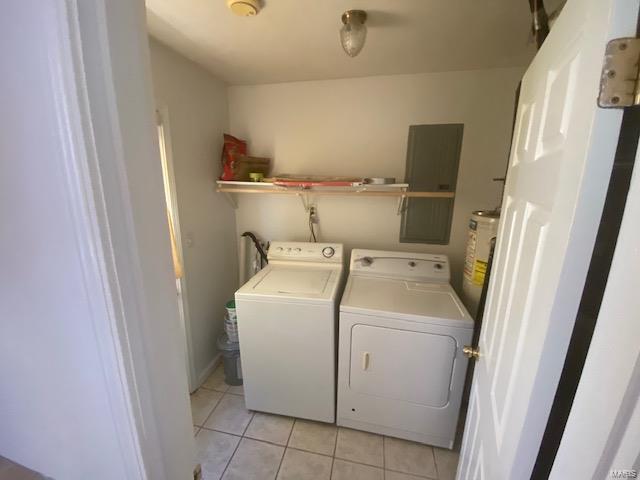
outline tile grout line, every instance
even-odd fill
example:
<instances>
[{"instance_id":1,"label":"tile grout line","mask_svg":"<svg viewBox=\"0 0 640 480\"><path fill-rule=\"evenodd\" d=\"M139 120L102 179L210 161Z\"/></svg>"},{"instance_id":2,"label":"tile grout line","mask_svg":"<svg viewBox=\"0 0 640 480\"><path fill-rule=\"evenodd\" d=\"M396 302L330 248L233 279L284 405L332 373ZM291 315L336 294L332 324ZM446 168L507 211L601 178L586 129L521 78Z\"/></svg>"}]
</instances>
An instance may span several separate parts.
<instances>
[{"instance_id":1,"label":"tile grout line","mask_svg":"<svg viewBox=\"0 0 640 480\"><path fill-rule=\"evenodd\" d=\"M338 436L340 428L336 425L336 436L334 444L332 459L330 475L330 479L328 480L332 480L335 462L335 456L337 448Z\"/></svg>"},{"instance_id":2,"label":"tile grout line","mask_svg":"<svg viewBox=\"0 0 640 480\"><path fill-rule=\"evenodd\" d=\"M430 477L428 475L424 475L413 473L407 472L386 467L386 460L385 456L386 450L386 439L390 437L383 435L383 469L385 473L385 479L387 471L391 472L398 473L405 475L410 475L415 477L422 478L429 480L437 480L439 479L438 475L436 478ZM434 450L430 445L434 459L435 464L435 455L433 454ZM437 466L436 468L436 476L437 474Z\"/></svg>"},{"instance_id":3,"label":"tile grout line","mask_svg":"<svg viewBox=\"0 0 640 480\"><path fill-rule=\"evenodd\" d=\"M249 426L253 420L255 416L255 411L251 411L251 417L247 423L241 435L242 438L245 438L246 431L248 430ZM249 438L248 436L247 438Z\"/></svg>"},{"instance_id":4,"label":"tile grout line","mask_svg":"<svg viewBox=\"0 0 640 480\"><path fill-rule=\"evenodd\" d=\"M232 454L227 462L225 467L220 477L220 479L222 479L226 473L226 472L236 453L241 443L244 438L244 435L255 415L255 412L251 412L251 417L247 423L238 442Z\"/></svg>"},{"instance_id":5,"label":"tile grout line","mask_svg":"<svg viewBox=\"0 0 640 480\"><path fill-rule=\"evenodd\" d=\"M236 446L232 454L229 458L229 459L226 463L225 467L220 476L219 479L222 479L226 473L226 472L238 449L242 440L242 437L240 437Z\"/></svg>"},{"instance_id":6,"label":"tile grout line","mask_svg":"<svg viewBox=\"0 0 640 480\"><path fill-rule=\"evenodd\" d=\"M202 423L202 425L197 425L200 429L204 428L204 426L211 416L218 406L225 394L223 394L216 400L215 404L205 419ZM216 393L220 393L222 392L218 392Z\"/></svg>"},{"instance_id":7,"label":"tile grout line","mask_svg":"<svg viewBox=\"0 0 640 480\"><path fill-rule=\"evenodd\" d=\"M228 391L229 387L224 391L222 391L202 386L199 389L223 394L216 400L215 404L201 425L193 425L198 429L194 436L196 436L203 430L213 431L240 438L222 473L220 479L224 476L229 466L236 454L241 442L245 438L284 448L276 473L276 479L280 472L284 458L287 449L295 450L332 458L331 464L330 479L333 479L333 472L336 458L338 437L340 431L340 427L336 425L336 435L332 455L325 454L290 446L290 442L298 419L292 416L293 422L285 445L265 440L257 439L246 437L246 433L251 423L255 417L255 412L251 412L251 416L246 426L241 434L227 432L204 426L217 408L222 400L227 395L231 395L235 397L244 395ZM387 469L386 464L386 440L387 436L382 435L383 446L382 453L382 462L383 478L386 478ZM426 479L439 480L440 476L434 448L430 447L437 476L433 479L427 476L419 476ZM377 466L365 463L349 460L348 461L352 463L375 468ZM401 471L393 469L388 469L389 472L406 473Z\"/></svg>"},{"instance_id":8,"label":"tile grout line","mask_svg":"<svg viewBox=\"0 0 640 480\"><path fill-rule=\"evenodd\" d=\"M224 395L229 395L240 396L244 397L244 393L237 393L229 391L229 387L227 390L219 390L210 388L208 387L202 386L197 389L197 391L198 391L202 389L207 391L212 392L220 393Z\"/></svg>"},{"instance_id":9,"label":"tile grout line","mask_svg":"<svg viewBox=\"0 0 640 480\"><path fill-rule=\"evenodd\" d=\"M196 394L195 393L198 391L202 389L209 391L214 391L220 393L227 393L229 388L227 385L227 390L220 390L215 388L211 388L204 385L203 385L199 387L198 387L194 393L190 395Z\"/></svg>"},{"instance_id":10,"label":"tile grout line","mask_svg":"<svg viewBox=\"0 0 640 480\"><path fill-rule=\"evenodd\" d=\"M293 433L293 431L297 422L297 418L293 417L292 416L293 420L292 426L287 441L286 446L288 449L290 442L291 438Z\"/></svg>"},{"instance_id":11,"label":"tile grout line","mask_svg":"<svg viewBox=\"0 0 640 480\"><path fill-rule=\"evenodd\" d=\"M200 426L196 425L199 429L194 437L198 435L203 429L234 436L240 438L232 454L229 458L222 473L219 478L221 479L227 471L228 467L236 453L247 429L253 418L256 412L252 412L252 416L244 430L242 435L240 436L208 428L204 426L217 408L221 401L227 395L229 388L228 384L226 390L222 391L214 389L211 389L203 385L196 390L202 389L213 392L221 393L220 399L219 397L214 406ZM230 393L232 395L241 396L234 394Z\"/></svg>"},{"instance_id":12,"label":"tile grout line","mask_svg":"<svg viewBox=\"0 0 640 480\"><path fill-rule=\"evenodd\" d=\"M196 391L202 388L206 390L212 391L216 391L222 393L226 393L230 387L226 382L224 378L224 373L222 373L223 378L221 380L222 384L227 388L224 390L220 390L206 386L207 381L219 370L223 370L222 364L220 364L215 367L211 373L203 383L203 384L196 389Z\"/></svg>"},{"instance_id":13,"label":"tile grout line","mask_svg":"<svg viewBox=\"0 0 640 480\"><path fill-rule=\"evenodd\" d=\"M226 432L204 426L213 414L225 396L229 395L238 396L245 396L242 394L230 391L230 387L227 385L225 390L221 390L205 386L201 386L202 389L222 394L213 407L201 425L195 425L198 429L196 435L202 431L203 429L233 436L239 438L239 440L222 473L223 477L236 454L243 439L248 438L246 434L251 423L255 417L255 412L253 412L246 426L241 434ZM293 421L276 474L277 479L284 460L284 456L288 448L299 451L331 458L332 460L331 465L330 478L332 478L336 458L338 437L341 428L337 426L332 454L328 455L313 451L289 446L297 420L294 416ZM385 436L383 436L383 475L385 475L386 468L385 449ZM257 439L250 439L275 446L283 447L283 445L265 440ZM375 467L375 465L349 460L349 462L366 466ZM436 468L436 474L438 476L434 450L432 448L432 454Z\"/></svg>"},{"instance_id":14,"label":"tile grout line","mask_svg":"<svg viewBox=\"0 0 640 480\"><path fill-rule=\"evenodd\" d=\"M222 433L222 434L234 436L234 437L243 438L242 436L236 433L231 433L224 431L207 427L201 427L201 429L202 429L218 433Z\"/></svg>"},{"instance_id":15,"label":"tile grout line","mask_svg":"<svg viewBox=\"0 0 640 480\"><path fill-rule=\"evenodd\" d=\"M384 463L382 468L378 465L366 463L350 459L336 457L335 455L337 447L337 433L334 442L333 454L328 454L319 452L298 447L290 446L290 442L294 427L298 419L294 417L292 417L294 421L286 444L285 445L262 439L260 439L244 436L240 437L239 435L219 430L203 427L203 429L234 436L241 438L246 438L255 441L279 447L283 447L287 449L295 450L301 452L328 458L342 460L348 463L385 470ZM438 480L433 478L416 475L423 478L428 478L431 480ZM389 470L398 473L407 473L397 470Z\"/></svg>"},{"instance_id":16,"label":"tile grout line","mask_svg":"<svg viewBox=\"0 0 640 480\"><path fill-rule=\"evenodd\" d=\"M255 441L275 446L293 449L301 452L314 454L328 458L332 458L332 456L327 454L316 452L309 450L304 449L297 447L292 447L285 444L276 443L271 441L260 439L242 435L237 433L231 433L227 431L220 430L208 427L200 427L199 426L200 430L205 430L223 434L232 436L240 438L244 438ZM363 463L361 465L369 465ZM352 462L355 463L361 463L359 462Z\"/></svg>"},{"instance_id":17,"label":"tile grout line","mask_svg":"<svg viewBox=\"0 0 640 480\"><path fill-rule=\"evenodd\" d=\"M331 455L304 449L297 447L293 447L289 446L290 439L293 431L293 425L286 445L276 443L264 440L256 439L239 435L235 433L231 433L220 430L204 427L199 428L202 430L212 431L223 434L233 436L242 440L243 438L279 447L282 447L286 449L290 449L305 453L308 453L332 459L332 470L333 468L333 460L337 459L345 461L349 463L375 468L382 468L375 465L365 463L346 459L341 459ZM429 480L438 480L440 477L431 477L414 473L411 473L400 470L387 468L383 459L383 465L382 469L386 472L386 471L408 475L412 475L418 478L421 478ZM384 451L384 440L387 436L383 436L383 453ZM294 418L294 426L297 419ZM235 455L235 451L231 458Z\"/></svg>"},{"instance_id":18,"label":"tile grout line","mask_svg":"<svg viewBox=\"0 0 640 480\"><path fill-rule=\"evenodd\" d=\"M286 452L289 447L289 443L295 426L296 421L295 417L291 417L293 418L293 420L286 444L285 444L282 456L279 463L275 478L275 480L277 480Z\"/></svg>"},{"instance_id":19,"label":"tile grout line","mask_svg":"<svg viewBox=\"0 0 640 480\"><path fill-rule=\"evenodd\" d=\"M386 467L385 448L385 443L386 436L384 435L382 435L382 441L383 447L382 451L383 469L383 480L386 480Z\"/></svg>"},{"instance_id":20,"label":"tile grout line","mask_svg":"<svg viewBox=\"0 0 640 480\"><path fill-rule=\"evenodd\" d=\"M238 434L231 433L220 430L213 429L205 427L201 427L201 430L206 430L215 432L236 437L241 440L244 438L258 442L264 443L278 447L282 447L286 449L290 449L305 453L308 453L328 458L342 460L348 463L352 463L358 465L380 469L381 467L374 465L356 461L355 460L341 459L334 456L309 450L304 449L297 447L292 447L288 445L292 433L291 431L287 445L279 444L264 440L256 439L249 437L242 436ZM387 469L385 465L381 468L386 471L408 475L429 480L438 480L438 478L431 477L414 473L411 473L395 469Z\"/></svg>"},{"instance_id":21,"label":"tile grout line","mask_svg":"<svg viewBox=\"0 0 640 480\"><path fill-rule=\"evenodd\" d=\"M419 474L413 473L392 469L385 469L385 471L396 473L401 473L399 474L407 475L421 479L430 480L439 480L436 478L427 476Z\"/></svg>"},{"instance_id":22,"label":"tile grout line","mask_svg":"<svg viewBox=\"0 0 640 480\"><path fill-rule=\"evenodd\" d=\"M383 435L371 432L363 432L366 433L370 433L377 436L381 437L383 442L382 461L383 465L381 466L378 464L368 463L361 461L355 460L351 458L343 457L337 457L337 436L336 439L336 444L334 448L334 453L333 457L338 460L345 461L345 462L374 468L380 470L380 469L385 470L384 449L384 442L385 436ZM338 434L341 429L343 429L342 427L338 427ZM402 471L397 473L403 473Z\"/></svg>"},{"instance_id":23,"label":"tile grout line","mask_svg":"<svg viewBox=\"0 0 640 480\"><path fill-rule=\"evenodd\" d=\"M379 469L383 469L378 465L369 464L349 459L340 458L325 454L308 450L303 449L296 447L286 447L288 448L299 451L304 453L308 453L328 458L335 458L336 460L340 460L345 462L374 468ZM407 473L403 472L394 470L389 470L399 473ZM433 480L438 480L436 479L430 479Z\"/></svg>"},{"instance_id":24,"label":"tile grout line","mask_svg":"<svg viewBox=\"0 0 640 480\"><path fill-rule=\"evenodd\" d=\"M297 447L287 447L287 448L301 452L306 453L308 453L328 458L333 458L333 456L331 455L326 454L304 449Z\"/></svg>"},{"instance_id":25,"label":"tile grout line","mask_svg":"<svg viewBox=\"0 0 640 480\"><path fill-rule=\"evenodd\" d=\"M440 476L436 459L435 451L435 447L431 447L432 455L435 469L436 475L436 479L439 479L440 477Z\"/></svg>"}]
</instances>

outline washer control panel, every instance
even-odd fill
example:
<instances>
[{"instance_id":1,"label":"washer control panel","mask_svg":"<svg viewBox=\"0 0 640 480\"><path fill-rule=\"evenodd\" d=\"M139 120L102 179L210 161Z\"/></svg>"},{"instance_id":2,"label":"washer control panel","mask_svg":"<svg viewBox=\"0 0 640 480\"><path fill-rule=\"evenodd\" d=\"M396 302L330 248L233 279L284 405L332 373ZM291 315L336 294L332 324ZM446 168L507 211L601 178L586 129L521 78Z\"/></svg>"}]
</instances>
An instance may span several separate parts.
<instances>
[{"instance_id":1,"label":"washer control panel","mask_svg":"<svg viewBox=\"0 0 640 480\"><path fill-rule=\"evenodd\" d=\"M323 247L322 253L325 258L330 258L334 256L335 252L335 251L334 247L329 246L324 248Z\"/></svg>"},{"instance_id":2,"label":"washer control panel","mask_svg":"<svg viewBox=\"0 0 640 480\"><path fill-rule=\"evenodd\" d=\"M343 256L343 248L342 244L315 243L309 242L285 242L275 241L271 243L268 253L268 259L271 261L300 261L330 263L341 263Z\"/></svg>"}]
</instances>

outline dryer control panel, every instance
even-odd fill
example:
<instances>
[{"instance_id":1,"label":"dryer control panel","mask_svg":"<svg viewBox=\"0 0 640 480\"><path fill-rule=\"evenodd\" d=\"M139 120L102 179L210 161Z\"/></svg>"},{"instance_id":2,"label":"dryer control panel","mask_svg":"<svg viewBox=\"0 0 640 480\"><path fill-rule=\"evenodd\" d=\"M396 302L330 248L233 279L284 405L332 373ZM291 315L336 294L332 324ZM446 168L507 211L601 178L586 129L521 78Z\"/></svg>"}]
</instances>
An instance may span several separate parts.
<instances>
[{"instance_id":1,"label":"dryer control panel","mask_svg":"<svg viewBox=\"0 0 640 480\"><path fill-rule=\"evenodd\" d=\"M412 252L402 252L354 249L351 254L350 273L356 275L369 275L390 278L397 278L419 282L450 283L450 270L448 257L444 255L424 254Z\"/></svg>"},{"instance_id":2,"label":"dryer control panel","mask_svg":"<svg viewBox=\"0 0 640 480\"><path fill-rule=\"evenodd\" d=\"M275 241L271 243L268 253L268 257L269 261L292 261L341 264L343 257L343 248L342 244L317 243L307 242L285 242Z\"/></svg>"}]
</instances>

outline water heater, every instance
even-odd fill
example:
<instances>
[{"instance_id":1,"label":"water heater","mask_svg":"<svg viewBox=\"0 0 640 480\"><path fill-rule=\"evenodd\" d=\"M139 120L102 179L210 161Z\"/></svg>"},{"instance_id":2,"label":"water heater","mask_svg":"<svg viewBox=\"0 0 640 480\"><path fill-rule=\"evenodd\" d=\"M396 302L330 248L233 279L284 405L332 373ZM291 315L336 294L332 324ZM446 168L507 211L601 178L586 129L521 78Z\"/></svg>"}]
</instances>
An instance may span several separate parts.
<instances>
[{"instance_id":1,"label":"water heater","mask_svg":"<svg viewBox=\"0 0 640 480\"><path fill-rule=\"evenodd\" d=\"M462 295L463 301L471 315L476 319L478 306L487 270L487 266L490 249L491 239L496 237L500 215L498 211L481 210L473 212L469 222L463 278Z\"/></svg>"}]
</instances>

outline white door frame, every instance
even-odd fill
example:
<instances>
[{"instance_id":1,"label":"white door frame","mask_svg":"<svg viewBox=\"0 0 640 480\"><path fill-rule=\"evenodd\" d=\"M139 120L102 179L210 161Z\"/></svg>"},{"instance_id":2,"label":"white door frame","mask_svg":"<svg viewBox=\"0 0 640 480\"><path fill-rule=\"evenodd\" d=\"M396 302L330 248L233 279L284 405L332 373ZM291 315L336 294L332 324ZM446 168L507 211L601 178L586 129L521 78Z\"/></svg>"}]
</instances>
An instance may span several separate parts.
<instances>
[{"instance_id":1,"label":"white door frame","mask_svg":"<svg viewBox=\"0 0 640 480\"><path fill-rule=\"evenodd\" d=\"M174 166L169 111L165 104L157 108L158 126L162 133L163 151L160 156L163 168L167 173L165 189L170 202L170 218L172 222L178 257L183 269L183 276L175 281L179 284L179 308L184 328L185 343L189 391L192 392L198 388L197 380L198 378L195 367L188 299L186 275L186 270L182 240L180 217Z\"/></svg>"},{"instance_id":2,"label":"white door frame","mask_svg":"<svg viewBox=\"0 0 640 480\"><path fill-rule=\"evenodd\" d=\"M550 478L560 480L571 478L609 478L612 470L621 470L640 469L640 341L640 249L638 242L640 229L640 147L636 153L635 165L619 235L596 325L573 404L553 466Z\"/></svg>"},{"instance_id":3,"label":"white door frame","mask_svg":"<svg viewBox=\"0 0 640 480\"><path fill-rule=\"evenodd\" d=\"M57 0L59 7L59 27L68 33L68 56L57 63L66 82L60 85L60 101L78 109L77 121L69 125L72 146L86 155L75 158L76 164L69 174L85 182L87 201L93 209L89 214L94 234L92 245L102 256L103 301L112 314L100 333L105 335L103 342L118 354L117 361L105 356L104 368L115 373L128 393L129 419L116 410L111 412L114 422L123 424L123 438L134 438L138 463L131 466L127 478L169 480L191 477L193 471L195 450L182 335L179 324L169 238L153 98L145 9L143 1L117 0ZM86 169L90 178L79 178Z\"/></svg>"},{"instance_id":4,"label":"white door frame","mask_svg":"<svg viewBox=\"0 0 640 480\"><path fill-rule=\"evenodd\" d=\"M50 398L21 390L19 381L13 398L2 395L2 402L16 402L23 398L25 410L48 423L41 425L24 425L26 429L35 428L44 441L24 443L30 436L10 438L12 425L0 433L2 455L58 478L86 478L85 473L95 471L95 478L103 478L118 472L130 479L153 478L156 471L163 480L162 449L155 431L154 411L148 408L149 398L144 394L148 368L136 355L142 344L132 315L126 311L122 296L125 278L119 278L114 263L115 251L106 216L100 161L96 147L80 49L82 42L77 22L78 11L76 2L58 0L44 3L16 1L3 5L2 30L11 20L24 19L25 39L6 46L2 51L3 65L21 66L20 56L39 55L39 69L19 72L31 88L43 88L50 94L39 110L22 91L4 93L15 97L6 102L3 142L15 142L8 151L27 152L23 145L28 142L41 142L49 149L38 161L55 165L60 173L50 180L52 188L20 193L34 198L34 205L48 201L47 195L56 195L55 204L64 206L58 215L68 231L62 236L43 231L43 239L25 238L26 252L40 254L39 246L54 239L66 241L61 253L76 255L79 276L56 271L51 266L25 263L20 268L41 274L42 287L18 277L18 283L35 310L17 309L25 318L2 317L2 322L30 325L21 334L50 336L46 340L54 345L44 357L34 342L30 360L56 383L56 390ZM58 412L57 404L67 396L78 395L78 386L105 391L106 411L94 411L92 415L103 419L95 422L95 448L114 469L106 471L86 456L86 427L69 424L68 412ZM64 344L46 329L41 332L30 330L39 325L28 316L43 316L44 322L57 320L55 312L43 311L41 305L64 308L70 322L57 324L58 334L74 340L78 347ZM70 359L87 348L98 353L95 358L86 358L86 364L77 364L77 372L69 371L69 379L55 374ZM44 220L32 214L33 206L21 204L19 197L12 210L26 223L37 222L40 229ZM60 297L47 303L46 297L61 293L49 284L68 281L75 290L74 301ZM32 120L34 124L30 139L23 131L25 126L12 125L11 112L20 110L24 117L20 121ZM12 338L13 329L8 329L8 337L4 338L3 347L31 348L25 336ZM11 165L21 158L3 158L3 170L9 179L22 173ZM73 330L80 314L82 322L93 335ZM87 412L78 411L77 422L89 422ZM158 467L148 469L146 461L159 457ZM33 171L31 180L37 185L41 172ZM2 409L10 416L11 403L2 403ZM102 427L112 424L115 439ZM14 281L5 274L2 289ZM5 377L13 388L16 373ZM42 386L43 378L25 378ZM53 429L64 429L62 435L49 435ZM52 411L45 417L37 415L48 408ZM9 29L6 39L16 40ZM142 377L140 386L133 375ZM56 255L53 247L46 255ZM139 428L147 422L148 430Z\"/></svg>"}]
</instances>

